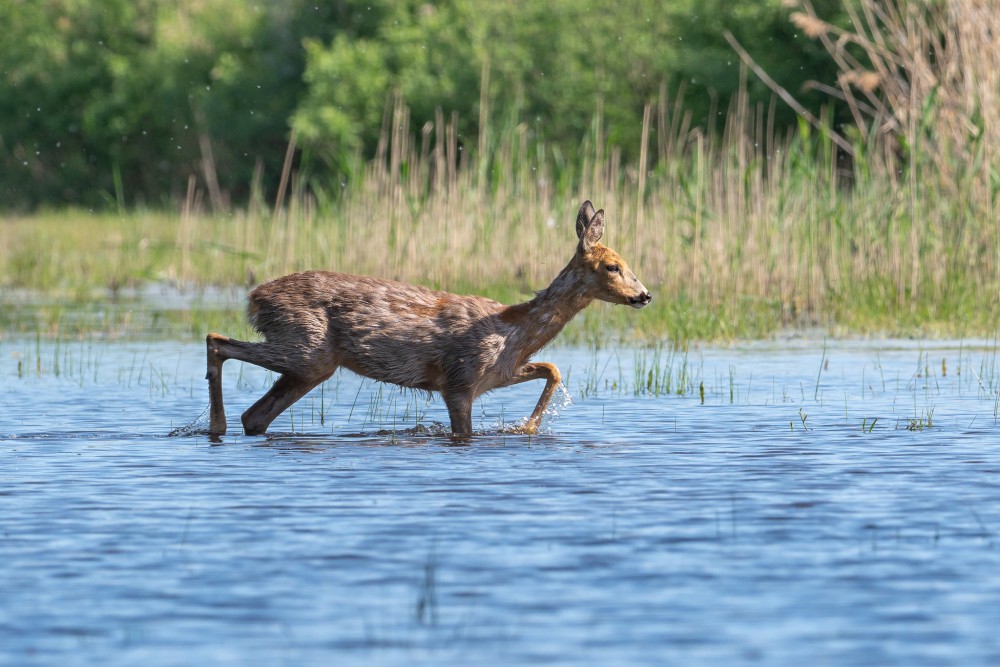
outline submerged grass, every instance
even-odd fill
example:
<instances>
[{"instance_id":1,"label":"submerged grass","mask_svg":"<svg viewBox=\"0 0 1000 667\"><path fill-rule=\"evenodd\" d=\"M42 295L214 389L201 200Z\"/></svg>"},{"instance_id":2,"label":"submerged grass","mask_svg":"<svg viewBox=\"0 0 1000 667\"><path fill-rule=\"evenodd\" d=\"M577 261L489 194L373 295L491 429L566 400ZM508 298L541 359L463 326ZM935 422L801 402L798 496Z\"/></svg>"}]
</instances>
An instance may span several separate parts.
<instances>
[{"instance_id":1,"label":"submerged grass","mask_svg":"<svg viewBox=\"0 0 1000 667\"><path fill-rule=\"evenodd\" d=\"M875 350L859 355L856 346L805 347L807 363L775 376L760 361L785 350L767 343L751 354L694 346L685 349L667 345L589 351L561 365L565 384L547 415L558 416L569 400L598 406L581 408L603 418L605 406L625 404L643 414L650 402L673 401L672 416L711 428L725 428L725 420L753 413L763 429L779 425L792 432L859 431L864 434L900 431L951 433L995 426L1000 415L1000 344L994 339L964 343L958 348L925 349L902 341L887 361ZM207 400L201 372L190 373L190 344L164 355L161 341L136 341L124 346L102 334L45 336L41 334L0 341L0 372L17 385L62 383L84 389L109 384L157 400L176 395ZM337 374L288 411L288 430L411 436L444 432L440 400L423 393ZM248 405L274 383L274 374L237 363L233 408ZM514 434L536 395L530 392L505 413L503 392L493 402L491 433ZM190 433L204 426L205 413L180 431Z\"/></svg>"}]
</instances>

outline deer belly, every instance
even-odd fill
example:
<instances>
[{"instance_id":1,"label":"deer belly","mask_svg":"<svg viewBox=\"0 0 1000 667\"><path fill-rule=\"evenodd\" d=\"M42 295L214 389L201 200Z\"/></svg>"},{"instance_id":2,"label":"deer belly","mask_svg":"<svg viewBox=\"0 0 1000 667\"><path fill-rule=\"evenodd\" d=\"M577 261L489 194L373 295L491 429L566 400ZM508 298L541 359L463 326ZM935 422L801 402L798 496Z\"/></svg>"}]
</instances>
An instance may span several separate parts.
<instances>
[{"instance_id":1,"label":"deer belly","mask_svg":"<svg viewBox=\"0 0 1000 667\"><path fill-rule=\"evenodd\" d=\"M339 365L357 374L379 381L410 388L431 391L441 391L444 385L444 374L438 351L427 346L415 346L411 344L399 344L403 341L387 341L384 337L380 340L366 341L354 341L342 346L349 350L341 350L337 360Z\"/></svg>"}]
</instances>

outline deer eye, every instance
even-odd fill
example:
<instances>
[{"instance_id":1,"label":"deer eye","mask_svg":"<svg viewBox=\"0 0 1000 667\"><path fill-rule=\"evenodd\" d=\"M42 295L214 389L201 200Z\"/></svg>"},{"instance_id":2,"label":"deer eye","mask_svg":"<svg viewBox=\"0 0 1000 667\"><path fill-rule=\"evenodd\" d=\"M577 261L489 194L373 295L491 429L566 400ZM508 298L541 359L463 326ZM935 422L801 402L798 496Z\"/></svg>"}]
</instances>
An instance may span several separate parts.
<instances>
[{"instance_id":1,"label":"deer eye","mask_svg":"<svg viewBox=\"0 0 1000 667\"><path fill-rule=\"evenodd\" d=\"M619 273L620 269L619 265L615 264L611 264L606 266L607 271L613 273Z\"/></svg>"}]
</instances>

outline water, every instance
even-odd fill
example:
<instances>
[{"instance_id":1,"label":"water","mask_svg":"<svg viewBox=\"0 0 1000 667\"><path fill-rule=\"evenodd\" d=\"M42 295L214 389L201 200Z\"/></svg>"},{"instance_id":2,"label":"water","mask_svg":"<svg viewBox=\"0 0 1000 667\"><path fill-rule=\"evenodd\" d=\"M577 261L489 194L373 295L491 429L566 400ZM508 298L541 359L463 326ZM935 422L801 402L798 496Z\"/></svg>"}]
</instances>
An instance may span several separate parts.
<instances>
[{"instance_id":1,"label":"water","mask_svg":"<svg viewBox=\"0 0 1000 667\"><path fill-rule=\"evenodd\" d=\"M984 665L1000 663L1000 553L1000 466L996 348L990 343L837 342L797 341L671 352L551 349L539 357L559 364L574 401L559 406L537 437L512 435L506 427L530 413L542 383L504 389L477 404L474 420L483 435L458 447L433 424L447 421L442 403L340 374L276 422L269 437L242 437L237 417L274 379L256 368L228 362L224 382L231 432L216 446L202 433L207 396L202 343L0 340L0 564L0 664L21 665L593 664L767 665Z\"/></svg>"}]
</instances>

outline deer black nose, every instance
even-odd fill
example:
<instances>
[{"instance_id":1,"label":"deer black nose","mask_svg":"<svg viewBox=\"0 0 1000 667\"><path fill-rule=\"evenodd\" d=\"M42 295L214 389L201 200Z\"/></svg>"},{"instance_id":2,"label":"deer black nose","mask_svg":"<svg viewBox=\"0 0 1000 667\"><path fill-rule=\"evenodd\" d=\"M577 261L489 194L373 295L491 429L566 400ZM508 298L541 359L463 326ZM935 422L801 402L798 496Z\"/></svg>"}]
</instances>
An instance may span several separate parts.
<instances>
[{"instance_id":1,"label":"deer black nose","mask_svg":"<svg viewBox=\"0 0 1000 667\"><path fill-rule=\"evenodd\" d=\"M652 297L650 292L646 291L637 296L629 299L630 304L634 306L644 306L651 302Z\"/></svg>"}]
</instances>

